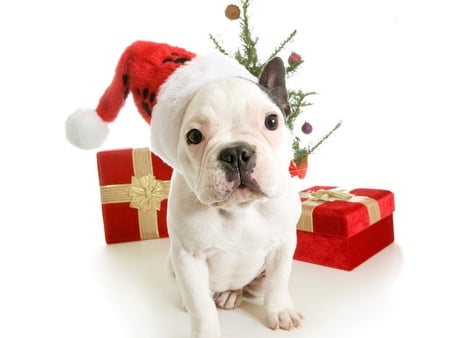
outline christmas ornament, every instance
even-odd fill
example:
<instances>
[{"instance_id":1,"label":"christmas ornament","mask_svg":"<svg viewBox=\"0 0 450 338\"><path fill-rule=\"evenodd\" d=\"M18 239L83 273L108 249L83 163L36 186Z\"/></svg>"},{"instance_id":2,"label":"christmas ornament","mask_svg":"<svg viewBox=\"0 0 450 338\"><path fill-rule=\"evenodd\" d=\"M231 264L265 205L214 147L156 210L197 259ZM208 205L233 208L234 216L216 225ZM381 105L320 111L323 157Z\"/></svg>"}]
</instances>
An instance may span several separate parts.
<instances>
[{"instance_id":1,"label":"christmas ornament","mask_svg":"<svg viewBox=\"0 0 450 338\"><path fill-rule=\"evenodd\" d=\"M226 7L225 14L226 17L231 20L236 20L240 18L240 9L238 6L231 4Z\"/></svg>"},{"instance_id":2,"label":"christmas ornament","mask_svg":"<svg viewBox=\"0 0 450 338\"><path fill-rule=\"evenodd\" d=\"M310 134L312 132L313 128L311 124L305 121L301 128L302 132L305 134Z\"/></svg>"},{"instance_id":3,"label":"christmas ornament","mask_svg":"<svg viewBox=\"0 0 450 338\"><path fill-rule=\"evenodd\" d=\"M296 176L302 179L306 176L306 174L308 166L308 153L306 149L301 149L297 147L294 152L294 157L290 165L290 166L289 170L292 176Z\"/></svg>"},{"instance_id":4,"label":"christmas ornament","mask_svg":"<svg viewBox=\"0 0 450 338\"><path fill-rule=\"evenodd\" d=\"M301 179L305 178L307 172L308 164L308 159L306 156L301 162L297 164L293 161L291 163L289 169L290 172L293 177L297 176L298 177Z\"/></svg>"},{"instance_id":5,"label":"christmas ornament","mask_svg":"<svg viewBox=\"0 0 450 338\"><path fill-rule=\"evenodd\" d=\"M301 63L302 60L300 55L295 52L293 52L289 55L288 60L288 64L291 66L293 66Z\"/></svg>"}]
</instances>

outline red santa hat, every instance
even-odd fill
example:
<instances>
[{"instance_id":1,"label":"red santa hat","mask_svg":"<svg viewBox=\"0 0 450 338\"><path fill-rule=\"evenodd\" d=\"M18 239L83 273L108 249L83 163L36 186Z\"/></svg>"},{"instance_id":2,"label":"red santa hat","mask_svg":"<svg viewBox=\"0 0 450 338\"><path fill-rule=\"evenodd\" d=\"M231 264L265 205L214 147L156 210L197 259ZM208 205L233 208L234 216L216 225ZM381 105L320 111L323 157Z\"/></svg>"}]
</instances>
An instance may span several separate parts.
<instances>
[{"instance_id":1,"label":"red santa hat","mask_svg":"<svg viewBox=\"0 0 450 338\"><path fill-rule=\"evenodd\" d=\"M137 41L126 48L119 60L112 82L101 97L95 111L91 109L80 109L71 114L66 121L66 137L74 145L83 149L94 149L102 145L109 133L108 123L114 121L124 104L128 94L132 93L137 109L147 123L152 124L152 134L154 129L159 130L160 138L164 138L165 128L177 128L181 123L186 106L198 90L209 82L223 78L237 76L252 80L256 80L245 68L233 59L220 54L214 54L199 56L182 48L172 46L162 43L143 41ZM177 140L158 139L152 136L152 151L155 142L155 149L163 153L165 148Z\"/></svg>"}]
</instances>

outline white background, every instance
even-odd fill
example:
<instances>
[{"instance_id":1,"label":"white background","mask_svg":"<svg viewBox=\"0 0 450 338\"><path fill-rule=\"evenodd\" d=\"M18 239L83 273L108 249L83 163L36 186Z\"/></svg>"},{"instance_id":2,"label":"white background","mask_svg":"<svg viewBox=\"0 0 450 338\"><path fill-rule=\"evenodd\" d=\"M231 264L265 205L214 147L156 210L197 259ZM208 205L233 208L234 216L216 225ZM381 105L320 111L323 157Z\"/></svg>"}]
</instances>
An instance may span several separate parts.
<instances>
[{"instance_id":1,"label":"white background","mask_svg":"<svg viewBox=\"0 0 450 338\"><path fill-rule=\"evenodd\" d=\"M94 107L111 79L119 55L128 44L139 39L167 42L201 53L213 50L208 34L218 36L231 51L238 46L238 23L225 19L223 13L228 1L43 1L3 1L0 5L0 142L1 147L0 296L0 337L189 337L187 314L177 307L174 293L166 284L162 272L168 245L167 240L147 241L107 246L104 241L99 195L95 151L82 151L67 144L64 134L64 123L67 116L78 107ZM340 119L344 125L311 156L308 176L298 184L303 188L315 185L335 185L349 188L364 187L388 189L394 192L396 200L395 223L396 242L351 273L295 261L290 285L294 300L306 318L303 328L289 332L271 331L264 326L262 309L248 305L230 312L220 311L223 337L389 337L408 336L449 337L448 308L450 299L448 270L450 223L448 219L449 171L448 159L450 52L448 48L449 19L445 1L357 0L328 1L282 0L270 2L254 0L251 9L251 24L260 41L260 59L268 56L272 49L294 29L298 30L297 39L283 54L284 59L293 49L306 59L301 69L289 86L318 92L302 116L315 126L309 139L319 138ZM148 146L148 130L129 98L102 149Z\"/></svg>"}]
</instances>

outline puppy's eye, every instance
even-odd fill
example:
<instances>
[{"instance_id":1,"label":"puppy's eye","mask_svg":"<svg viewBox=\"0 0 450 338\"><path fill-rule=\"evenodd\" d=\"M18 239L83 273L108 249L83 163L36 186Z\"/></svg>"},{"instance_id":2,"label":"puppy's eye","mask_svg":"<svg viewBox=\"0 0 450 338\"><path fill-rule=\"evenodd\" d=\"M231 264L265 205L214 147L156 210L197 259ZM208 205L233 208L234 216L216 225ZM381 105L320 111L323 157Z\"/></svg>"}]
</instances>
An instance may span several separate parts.
<instances>
[{"instance_id":1,"label":"puppy's eye","mask_svg":"<svg viewBox=\"0 0 450 338\"><path fill-rule=\"evenodd\" d=\"M190 130L189 130L186 136L188 145L189 144L198 144L202 141L203 137L202 133L197 129L192 129Z\"/></svg>"},{"instance_id":2,"label":"puppy's eye","mask_svg":"<svg viewBox=\"0 0 450 338\"><path fill-rule=\"evenodd\" d=\"M274 114L270 114L272 115L268 115L265 119L265 127L269 130L276 130L278 127L278 115Z\"/></svg>"}]
</instances>

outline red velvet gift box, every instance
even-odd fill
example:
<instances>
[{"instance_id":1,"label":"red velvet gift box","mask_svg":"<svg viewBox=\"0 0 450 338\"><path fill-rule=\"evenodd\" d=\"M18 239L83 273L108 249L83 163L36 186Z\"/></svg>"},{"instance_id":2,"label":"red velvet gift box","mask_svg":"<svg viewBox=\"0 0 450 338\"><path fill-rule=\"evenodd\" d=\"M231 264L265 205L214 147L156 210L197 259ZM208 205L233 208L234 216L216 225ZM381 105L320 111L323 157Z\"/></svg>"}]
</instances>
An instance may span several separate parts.
<instances>
[{"instance_id":1,"label":"red velvet gift box","mask_svg":"<svg viewBox=\"0 0 450 338\"><path fill-rule=\"evenodd\" d=\"M107 243L114 243L164 237L168 237L166 218L168 193L172 171L171 167L167 165L147 148L132 148L118 150L102 151L97 153L97 159L105 237Z\"/></svg>"},{"instance_id":2,"label":"red velvet gift box","mask_svg":"<svg viewBox=\"0 0 450 338\"><path fill-rule=\"evenodd\" d=\"M299 193L302 201L302 215L297 226L297 247L294 255L294 259L349 271L353 269L394 241L393 217L394 205L394 194L388 190L359 188L348 191L327 186L316 186Z\"/></svg>"}]
</instances>

